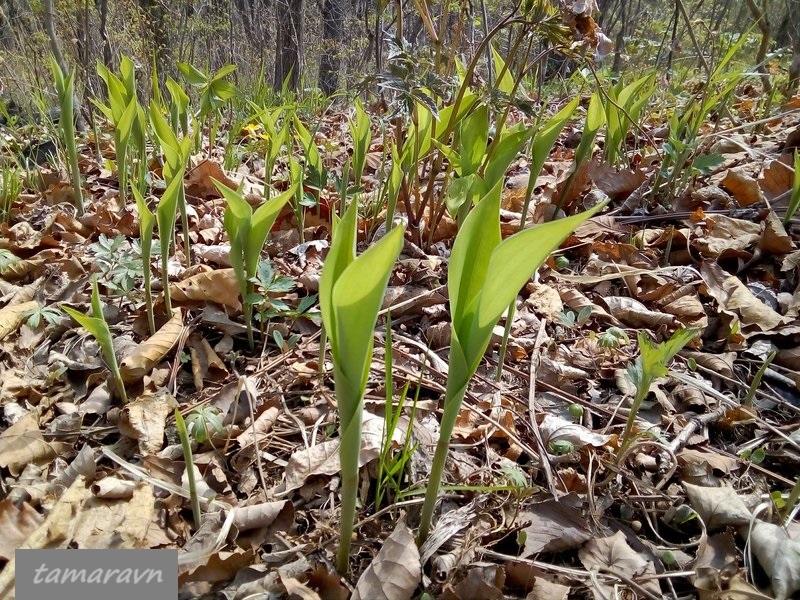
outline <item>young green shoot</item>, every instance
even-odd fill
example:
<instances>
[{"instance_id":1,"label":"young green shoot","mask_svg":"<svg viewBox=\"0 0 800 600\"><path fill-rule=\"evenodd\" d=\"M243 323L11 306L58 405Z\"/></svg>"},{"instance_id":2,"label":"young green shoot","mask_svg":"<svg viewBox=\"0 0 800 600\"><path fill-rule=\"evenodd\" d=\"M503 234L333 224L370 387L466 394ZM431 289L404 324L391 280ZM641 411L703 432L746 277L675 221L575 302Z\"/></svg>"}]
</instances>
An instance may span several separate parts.
<instances>
[{"instance_id":1,"label":"young green shoot","mask_svg":"<svg viewBox=\"0 0 800 600\"><path fill-rule=\"evenodd\" d=\"M170 245L172 240L176 221L178 201L183 184L183 169L180 169L173 177L166 189L156 209L156 220L158 228L161 258L162 284L167 317L172 318L172 309L169 282L168 264Z\"/></svg>"},{"instance_id":2,"label":"young green shoot","mask_svg":"<svg viewBox=\"0 0 800 600\"><path fill-rule=\"evenodd\" d=\"M184 456L185 466L188 482L194 525L196 530L200 528L202 521L202 515L196 482L194 465L190 439L186 424L178 408L174 409L177 431L179 436Z\"/></svg>"},{"instance_id":3,"label":"young green shoot","mask_svg":"<svg viewBox=\"0 0 800 600\"><path fill-rule=\"evenodd\" d=\"M12 206L18 199L22 190L22 182L18 171L6 164L2 168L0 172L0 222L7 223L9 220Z\"/></svg>"},{"instance_id":4,"label":"young green shoot","mask_svg":"<svg viewBox=\"0 0 800 600\"><path fill-rule=\"evenodd\" d=\"M499 214L500 210L501 188L499 184L481 199L465 220L456 237L451 255L448 279L451 319L451 345L449 357L449 370L439 436L422 511L418 540L421 544L428 536L442 478L454 426L470 380L476 371L491 338L492 330L499 318L531 276L547 258L579 224L603 208L604 204L600 204L583 213L521 231L505 240L501 240Z\"/></svg>"},{"instance_id":5,"label":"young green shoot","mask_svg":"<svg viewBox=\"0 0 800 600\"><path fill-rule=\"evenodd\" d=\"M148 207L146 202L142 195L135 186L132 190L136 202L140 225L141 255L144 283L144 291L149 330L151 335L155 335L156 331L151 290L151 262L153 233L156 221L156 216Z\"/></svg>"},{"instance_id":6,"label":"young green shoot","mask_svg":"<svg viewBox=\"0 0 800 600\"><path fill-rule=\"evenodd\" d=\"M696 331L689 329L680 329L675 332L669 340L655 345L648 336L640 332L638 338L640 353L634 364L628 366L627 372L636 390L626 423L619 450L617 456L623 456L633 440L632 433L636 418L642 404L648 395L652 384L660 377L665 377L669 372L668 365L677 353L696 336Z\"/></svg>"},{"instance_id":7,"label":"young green shoot","mask_svg":"<svg viewBox=\"0 0 800 600\"><path fill-rule=\"evenodd\" d=\"M71 175L73 190L73 203L79 215L83 215L84 209L81 177L78 163L77 146L74 124L74 85L75 71L65 75L52 55L50 60L57 93L60 101L61 115L59 123L62 140L66 151Z\"/></svg>"},{"instance_id":8,"label":"young green shoot","mask_svg":"<svg viewBox=\"0 0 800 600\"><path fill-rule=\"evenodd\" d=\"M250 349L254 349L254 342L252 322L253 318L253 306L261 301L261 297L255 293L253 280L256 275L263 247L272 228L282 208L296 194L294 185L274 199L264 203L254 211L239 190L233 190L220 182L212 180L227 202L224 218L224 224L231 245L230 260L234 270L242 299L243 312L247 329L248 342Z\"/></svg>"},{"instance_id":9,"label":"young green shoot","mask_svg":"<svg viewBox=\"0 0 800 600\"><path fill-rule=\"evenodd\" d=\"M403 245L404 227L397 227L356 258L357 222L357 202L353 201L336 225L330 250L323 267L320 283L320 299L323 321L330 340L334 371L335 390L340 420L341 494L342 498L340 544L337 556L337 569L341 575L347 572L357 499L363 399L372 357L374 328L391 271Z\"/></svg>"},{"instance_id":10,"label":"young green shoot","mask_svg":"<svg viewBox=\"0 0 800 600\"><path fill-rule=\"evenodd\" d=\"M155 102L151 102L149 110L151 124L165 158L163 172L168 188L179 172L181 173L180 182L177 188L177 197L174 211L180 210L184 249L187 269L191 266L191 257L189 233L188 214L186 206L185 189L183 182L183 173L188 163L192 143L190 138L185 137L179 141L176 132L167 123ZM174 229L175 219L174 214L172 224ZM169 234L174 236L174 231Z\"/></svg>"},{"instance_id":11,"label":"young green shoot","mask_svg":"<svg viewBox=\"0 0 800 600\"><path fill-rule=\"evenodd\" d=\"M116 388L117 394L123 403L127 403L127 398L125 386L123 382L114 349L112 335L103 315L97 280L92 279L92 296L91 303L93 316L89 316L73 308L64 306L63 310L94 337L100 346L103 357L111 373Z\"/></svg>"}]
</instances>

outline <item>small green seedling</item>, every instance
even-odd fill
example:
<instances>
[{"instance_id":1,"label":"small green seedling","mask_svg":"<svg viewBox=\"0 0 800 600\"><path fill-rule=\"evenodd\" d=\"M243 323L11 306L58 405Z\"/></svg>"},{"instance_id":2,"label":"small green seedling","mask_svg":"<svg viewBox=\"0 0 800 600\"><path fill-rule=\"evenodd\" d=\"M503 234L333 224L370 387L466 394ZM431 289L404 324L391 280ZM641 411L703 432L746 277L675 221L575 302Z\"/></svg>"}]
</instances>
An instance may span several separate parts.
<instances>
[{"instance_id":1,"label":"small green seedling","mask_svg":"<svg viewBox=\"0 0 800 600\"><path fill-rule=\"evenodd\" d=\"M374 328L391 271L403 245L404 227L396 227L356 259L357 219L357 202L352 202L335 228L332 243L322 271L319 294L324 324L330 340L334 371L335 389L340 421L341 494L342 498L340 544L337 556L337 569L342 575L347 571L356 509L363 401L372 356Z\"/></svg>"},{"instance_id":2,"label":"small green seedling","mask_svg":"<svg viewBox=\"0 0 800 600\"><path fill-rule=\"evenodd\" d=\"M591 316L592 310L592 306L583 306L578 313L570 310L564 312L560 311L556 313L556 317L559 323L565 327L572 329L579 327L587 322Z\"/></svg>"},{"instance_id":3,"label":"small green seedling","mask_svg":"<svg viewBox=\"0 0 800 600\"><path fill-rule=\"evenodd\" d=\"M92 279L92 296L91 303L93 316L89 316L70 307L62 307L65 312L89 332L99 343L105 361L111 372L119 398L126 404L127 396L125 386L119 368L114 349L112 335L103 315L97 280Z\"/></svg>"},{"instance_id":4,"label":"small green seedling","mask_svg":"<svg viewBox=\"0 0 800 600\"><path fill-rule=\"evenodd\" d=\"M173 236L176 221L179 199L183 185L183 168L173 175L172 180L167 187L158 205L156 212L156 220L158 227L161 258L162 282L167 317L172 318L172 309L169 282L168 262L170 246Z\"/></svg>"},{"instance_id":5,"label":"small green seedling","mask_svg":"<svg viewBox=\"0 0 800 600\"><path fill-rule=\"evenodd\" d=\"M282 208L295 195L295 186L291 187L274 199L264 203L255 212L239 190L234 190L219 182L212 179L227 203L224 219L224 223L231 245L230 259L234 270L241 294L249 347L254 349L254 341L252 324L253 306L261 301L261 297L254 294L254 285L252 281L256 274L264 244Z\"/></svg>"},{"instance_id":6,"label":"small green seedling","mask_svg":"<svg viewBox=\"0 0 800 600\"><path fill-rule=\"evenodd\" d=\"M601 348L612 349L620 348L620 346L629 344L630 340L626 333L621 328L614 326L610 327L604 332L598 336L598 344Z\"/></svg>"},{"instance_id":7,"label":"small green seedling","mask_svg":"<svg viewBox=\"0 0 800 600\"><path fill-rule=\"evenodd\" d=\"M209 441L212 436L221 434L224 431L220 409L211 405L203 405L192 410L187 416L185 420L188 428L188 432L199 444L203 444Z\"/></svg>"},{"instance_id":8,"label":"small green seedling","mask_svg":"<svg viewBox=\"0 0 800 600\"><path fill-rule=\"evenodd\" d=\"M202 516L196 482L190 436L185 422L177 407L174 412L177 430L180 439L185 462L185 467L188 480L191 505L195 529L199 529L202 522Z\"/></svg>"},{"instance_id":9,"label":"small green seedling","mask_svg":"<svg viewBox=\"0 0 800 600\"><path fill-rule=\"evenodd\" d=\"M605 112L603 108L603 104L599 94L596 91L591 97L587 111L584 127L580 141L575 153L573 170L566 182L559 196L557 207L562 208L568 198L577 173L584 162L591 157L595 139L598 132L604 123L606 118Z\"/></svg>"},{"instance_id":10,"label":"small green seedling","mask_svg":"<svg viewBox=\"0 0 800 600\"><path fill-rule=\"evenodd\" d=\"M360 100L356 99L355 119L349 122L349 127L353 141L352 169L353 171L354 191L359 191L361 188L361 178L363 174L369 149L371 138L370 120Z\"/></svg>"},{"instance_id":11,"label":"small green seedling","mask_svg":"<svg viewBox=\"0 0 800 600\"><path fill-rule=\"evenodd\" d=\"M156 333L154 314L151 290L152 290L151 277L151 262L153 233L156 221L156 216L149 208L142 195L135 186L132 190L136 202L140 225L141 253L141 263L144 282L144 291L149 331L152 336Z\"/></svg>"},{"instance_id":12,"label":"small green seedling","mask_svg":"<svg viewBox=\"0 0 800 600\"><path fill-rule=\"evenodd\" d=\"M17 170L5 164L0 172L0 222L7 223L9 220L13 204L18 200L22 190L22 182Z\"/></svg>"},{"instance_id":13,"label":"small green seedling","mask_svg":"<svg viewBox=\"0 0 800 600\"><path fill-rule=\"evenodd\" d=\"M73 189L73 203L79 215L83 215L84 210L82 184L78 162L77 145L74 124L74 100L75 92L74 87L75 71L67 74L63 72L53 56L51 56L50 60L57 93L60 101L61 115L59 123L62 139L66 151L71 174Z\"/></svg>"},{"instance_id":14,"label":"small green seedling","mask_svg":"<svg viewBox=\"0 0 800 600\"><path fill-rule=\"evenodd\" d=\"M646 334L639 333L638 338L640 353L634 364L628 366L627 371L629 377L636 389L623 435L618 456L623 456L633 440L631 436L637 413L649 393L650 387L656 379L666 376L669 372L668 365L677 353L696 336L696 331L689 329L680 329L675 332L669 340L655 345Z\"/></svg>"},{"instance_id":15,"label":"small green seedling","mask_svg":"<svg viewBox=\"0 0 800 600\"><path fill-rule=\"evenodd\" d=\"M477 369L491 338L492 331L499 318L531 276L547 258L579 224L603 208L603 203L586 212L521 231L505 240L501 240L499 216L501 195L501 188L498 184L491 192L481 199L465 220L456 238L451 255L448 279L451 319L451 344L449 358L449 368L441 426L422 513L418 541L423 542L428 536L442 478L452 433L469 381Z\"/></svg>"}]
</instances>

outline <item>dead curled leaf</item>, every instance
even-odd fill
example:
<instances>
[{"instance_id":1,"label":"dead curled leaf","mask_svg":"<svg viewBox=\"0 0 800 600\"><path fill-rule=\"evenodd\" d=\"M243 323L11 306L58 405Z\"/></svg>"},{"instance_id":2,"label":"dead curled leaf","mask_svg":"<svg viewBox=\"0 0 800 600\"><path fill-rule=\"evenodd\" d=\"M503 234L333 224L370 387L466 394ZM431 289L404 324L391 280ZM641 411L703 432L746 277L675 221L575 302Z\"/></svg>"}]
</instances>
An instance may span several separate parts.
<instances>
[{"instance_id":1,"label":"dead curled leaf","mask_svg":"<svg viewBox=\"0 0 800 600\"><path fill-rule=\"evenodd\" d=\"M146 375L161 361L177 342L183 330L183 316L180 308L175 308L171 319L152 336L140 344L120 362L120 373L125 383L132 383L140 380Z\"/></svg>"},{"instance_id":2,"label":"dead curled leaf","mask_svg":"<svg viewBox=\"0 0 800 600\"><path fill-rule=\"evenodd\" d=\"M241 305L238 284L233 269L220 269L212 271L199 273L170 286L171 299L173 303L193 302L214 302L230 308L236 311L241 311Z\"/></svg>"},{"instance_id":3,"label":"dead curled leaf","mask_svg":"<svg viewBox=\"0 0 800 600\"><path fill-rule=\"evenodd\" d=\"M744 502L730 486L715 487L702 487L686 482L682 483L691 506L703 521L710 532L728 525L743 525L750 522L751 514Z\"/></svg>"},{"instance_id":4,"label":"dead curled leaf","mask_svg":"<svg viewBox=\"0 0 800 600\"><path fill-rule=\"evenodd\" d=\"M653 563L634 551L627 542L624 532L617 531L613 536L590 540L579 551L579 557L586 570L609 573L613 575L623 575L635 581L641 575L655 575L655 569ZM598 579L592 589L593 594L597 599L614 597L614 586ZM639 583L643 588L657 597L661 597L661 591L657 580L649 579Z\"/></svg>"},{"instance_id":5,"label":"dead curled leaf","mask_svg":"<svg viewBox=\"0 0 800 600\"><path fill-rule=\"evenodd\" d=\"M412 531L402 520L383 544L374 559L360 577L355 587L351 600L410 600L420 581L422 572L419 552Z\"/></svg>"},{"instance_id":6,"label":"dead curled leaf","mask_svg":"<svg viewBox=\"0 0 800 600\"><path fill-rule=\"evenodd\" d=\"M748 539L754 553L763 569L770 577L774 596L776 600L784 600L793 595L795 591L800 590L800 541L797 537L791 538L784 527L762 521L756 521L749 531Z\"/></svg>"},{"instance_id":7,"label":"dead curled leaf","mask_svg":"<svg viewBox=\"0 0 800 600\"><path fill-rule=\"evenodd\" d=\"M576 450L587 445L596 447L600 447L610 442L614 436L596 433L579 424L571 422L558 416L545 414L539 426L540 431L545 447L552 442L561 441L565 441L571 443Z\"/></svg>"},{"instance_id":8,"label":"dead curled leaf","mask_svg":"<svg viewBox=\"0 0 800 600\"><path fill-rule=\"evenodd\" d=\"M519 558L526 558L541 552L559 552L580 547L585 542L592 538L592 534L586 526L587 522L576 503L580 503L577 494L570 494L557 500L550 500L535 504L519 514L519 521L530 521L528 525L521 530L524 534L524 546Z\"/></svg>"}]
</instances>

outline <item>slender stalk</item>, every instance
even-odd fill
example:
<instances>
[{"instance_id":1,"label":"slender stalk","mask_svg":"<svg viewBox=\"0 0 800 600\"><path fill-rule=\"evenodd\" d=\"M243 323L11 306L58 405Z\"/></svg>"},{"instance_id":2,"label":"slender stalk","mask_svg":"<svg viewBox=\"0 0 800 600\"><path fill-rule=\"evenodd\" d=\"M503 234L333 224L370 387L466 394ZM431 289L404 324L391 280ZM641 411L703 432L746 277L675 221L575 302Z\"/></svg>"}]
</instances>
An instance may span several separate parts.
<instances>
[{"instance_id":1,"label":"slender stalk","mask_svg":"<svg viewBox=\"0 0 800 600\"><path fill-rule=\"evenodd\" d=\"M456 382L454 378L448 378L445 395L444 409L440 426L439 437L436 448L421 515L420 528L418 534L418 543L420 544L426 540L430 532L431 523L441 484L453 430L466 392L468 383Z\"/></svg>"},{"instance_id":2,"label":"slender stalk","mask_svg":"<svg viewBox=\"0 0 800 600\"><path fill-rule=\"evenodd\" d=\"M184 420L178 409L175 407L175 416L178 434L180 439L185 462L185 466L188 480L193 517L195 529L199 529L201 524L201 511L196 482L192 450L186 425Z\"/></svg>"}]
</instances>

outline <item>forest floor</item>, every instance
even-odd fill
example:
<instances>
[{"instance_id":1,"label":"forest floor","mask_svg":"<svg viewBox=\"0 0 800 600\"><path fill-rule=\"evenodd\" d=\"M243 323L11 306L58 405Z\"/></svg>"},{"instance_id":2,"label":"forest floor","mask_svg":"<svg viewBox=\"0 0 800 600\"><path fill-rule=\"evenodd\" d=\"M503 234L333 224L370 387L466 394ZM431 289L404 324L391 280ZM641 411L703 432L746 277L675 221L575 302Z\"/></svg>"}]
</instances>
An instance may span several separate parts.
<instances>
[{"instance_id":1,"label":"forest floor","mask_svg":"<svg viewBox=\"0 0 800 600\"><path fill-rule=\"evenodd\" d=\"M798 101L757 127L742 98L738 120L706 124L697 154L719 156L713 166L690 172L678 194L655 202L659 152L630 153L632 168L618 170L593 159L580 170L571 189L577 205L593 193L611 197L607 209L578 228L519 295L501 378L494 376L505 323L502 319L459 413L432 535L420 549L413 541L438 431L450 340L447 285L448 257L457 226L446 216L432 233L408 234L383 304L391 312L391 393L400 418L386 426L386 318L379 318L363 421L360 502L348 576L339 577L333 565L339 537L338 422L330 356L320 348L319 277L330 239L327 202L306 210L302 244L293 210L283 213L267 244L268 259L259 270L261 333L249 351L223 221L224 207L211 177L259 197L258 160L247 160L236 172L222 172L220 147L195 155L185 178L190 224L190 267L181 230L169 266L174 312L171 320L157 302L157 342L148 346L136 204L120 202L109 133L80 147L87 200L86 214L77 218L70 206L72 189L65 175L44 167L36 169L38 185L23 190L0 234L0 475L0 597L11 589L16 547L180 548L180 597L200 598L445 599L687 598L720 599L789 598L800 588L800 536L788 494L800 478L800 226L784 218L791 190L793 152L800 147ZM662 344L683 327L699 332L652 385L635 419L633 444L620 440L636 389L629 375L639 355L640 335ZM97 341L59 308L66 303L88 314L93 276L99 280L106 317L126 376L128 404L117 401ZM532 216L540 221L572 169L576 132L567 126L537 181ZM348 155L347 114L340 111L324 117L315 137L328 172L340 173ZM204 517L199 528L193 524L184 458L174 423L176 406L191 426ZM519 158L508 171L502 206L503 235L516 231L528 176L528 160ZM382 147L373 143L362 183L368 199L380 177ZM379 234L377 217L360 222L360 251ZM662 145L660 124L645 124L641 131ZM19 132L1 128L7 145Z\"/></svg>"}]
</instances>

